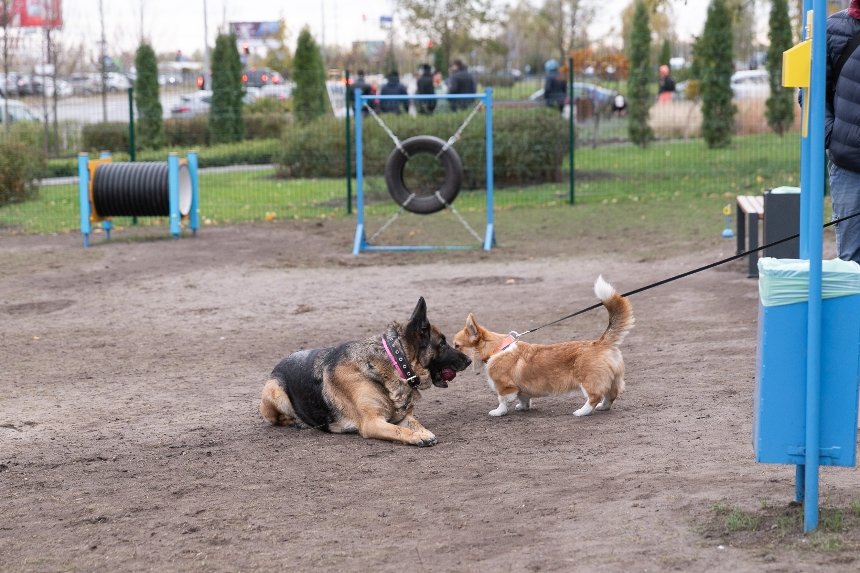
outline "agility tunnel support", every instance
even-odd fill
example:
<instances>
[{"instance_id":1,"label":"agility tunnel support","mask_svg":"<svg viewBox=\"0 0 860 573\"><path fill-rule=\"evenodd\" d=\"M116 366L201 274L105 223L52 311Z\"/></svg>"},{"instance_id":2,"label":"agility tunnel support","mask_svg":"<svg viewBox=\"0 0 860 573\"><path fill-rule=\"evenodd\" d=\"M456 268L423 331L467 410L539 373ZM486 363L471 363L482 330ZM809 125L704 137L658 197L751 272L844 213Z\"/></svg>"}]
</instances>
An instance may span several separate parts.
<instances>
[{"instance_id":1,"label":"agility tunnel support","mask_svg":"<svg viewBox=\"0 0 860 573\"><path fill-rule=\"evenodd\" d=\"M84 248L89 247L89 238L95 224L101 222L106 238L110 239L112 224L111 217L122 216L136 217L147 216L168 217L171 235L176 239L180 237L183 219L195 235L200 223L198 161L197 152L188 152L185 159L180 159L177 153L170 153L166 162L113 162L109 154L103 151L97 159L90 160L87 153L80 153L78 157L80 224Z\"/></svg>"}]
</instances>

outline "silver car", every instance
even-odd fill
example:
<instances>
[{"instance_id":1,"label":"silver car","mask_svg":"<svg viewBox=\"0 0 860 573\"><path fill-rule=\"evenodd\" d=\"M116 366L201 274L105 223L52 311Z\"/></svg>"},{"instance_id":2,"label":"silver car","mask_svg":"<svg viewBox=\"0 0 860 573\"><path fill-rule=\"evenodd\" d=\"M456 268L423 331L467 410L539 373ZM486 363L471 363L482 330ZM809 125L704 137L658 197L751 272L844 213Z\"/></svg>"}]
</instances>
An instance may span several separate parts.
<instances>
[{"instance_id":1,"label":"silver car","mask_svg":"<svg viewBox=\"0 0 860 573\"><path fill-rule=\"evenodd\" d=\"M171 108L171 117L176 118L190 118L209 113L211 104L212 94L211 90L200 90L192 92L180 96L179 102Z\"/></svg>"},{"instance_id":2,"label":"silver car","mask_svg":"<svg viewBox=\"0 0 860 573\"><path fill-rule=\"evenodd\" d=\"M0 124L23 122L36 122L40 121L39 117L21 101L12 99L6 100L0 98Z\"/></svg>"}]
</instances>

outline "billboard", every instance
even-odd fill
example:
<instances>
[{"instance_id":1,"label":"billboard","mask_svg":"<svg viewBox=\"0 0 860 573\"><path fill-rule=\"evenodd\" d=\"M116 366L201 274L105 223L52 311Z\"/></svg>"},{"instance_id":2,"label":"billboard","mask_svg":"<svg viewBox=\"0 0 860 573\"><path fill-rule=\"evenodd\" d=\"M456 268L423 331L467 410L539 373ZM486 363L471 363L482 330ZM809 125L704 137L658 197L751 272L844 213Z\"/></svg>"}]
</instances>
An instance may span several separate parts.
<instances>
[{"instance_id":1,"label":"billboard","mask_svg":"<svg viewBox=\"0 0 860 573\"><path fill-rule=\"evenodd\" d=\"M17 27L62 28L62 17L61 0L12 0L8 1L4 4L9 8L8 18L9 26Z\"/></svg>"},{"instance_id":2,"label":"billboard","mask_svg":"<svg viewBox=\"0 0 860 573\"><path fill-rule=\"evenodd\" d=\"M256 40L261 41L275 37L279 34L281 25L280 21L265 21L263 22L229 22L229 28L230 32L235 35L238 41L243 41Z\"/></svg>"}]
</instances>

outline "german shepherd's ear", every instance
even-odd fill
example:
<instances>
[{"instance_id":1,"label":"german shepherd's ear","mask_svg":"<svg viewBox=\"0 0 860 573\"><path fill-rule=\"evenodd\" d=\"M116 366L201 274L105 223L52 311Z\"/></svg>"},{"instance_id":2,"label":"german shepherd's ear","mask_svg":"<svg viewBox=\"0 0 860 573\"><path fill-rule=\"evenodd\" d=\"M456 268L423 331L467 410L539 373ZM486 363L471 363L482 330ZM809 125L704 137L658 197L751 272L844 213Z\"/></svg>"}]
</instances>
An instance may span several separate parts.
<instances>
[{"instance_id":1,"label":"german shepherd's ear","mask_svg":"<svg viewBox=\"0 0 860 573\"><path fill-rule=\"evenodd\" d=\"M420 297L418 302L405 328L405 336L410 339L423 340L426 336L429 340L430 330L430 325L427 319L427 310L426 303L423 297Z\"/></svg>"}]
</instances>

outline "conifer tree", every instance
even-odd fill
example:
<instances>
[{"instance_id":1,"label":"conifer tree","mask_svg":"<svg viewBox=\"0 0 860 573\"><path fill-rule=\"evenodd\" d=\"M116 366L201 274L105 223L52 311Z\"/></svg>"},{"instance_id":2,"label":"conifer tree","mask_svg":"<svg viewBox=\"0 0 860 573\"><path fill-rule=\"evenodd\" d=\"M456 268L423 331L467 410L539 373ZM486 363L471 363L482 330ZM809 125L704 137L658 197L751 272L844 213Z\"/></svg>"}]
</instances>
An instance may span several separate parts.
<instances>
[{"instance_id":1,"label":"conifer tree","mask_svg":"<svg viewBox=\"0 0 860 573\"><path fill-rule=\"evenodd\" d=\"M649 89L652 78L650 62L651 36L648 8L643 0L637 0L636 4L630 41L628 88L628 132L632 142L642 147L647 146L654 137L653 132L648 123L650 108L653 99Z\"/></svg>"},{"instance_id":2,"label":"conifer tree","mask_svg":"<svg viewBox=\"0 0 860 573\"><path fill-rule=\"evenodd\" d=\"M297 121L304 123L308 122L327 113L329 104L328 96L325 84L325 72L320 50L312 36L307 25L300 33L294 58L293 78L295 85L293 92L293 112Z\"/></svg>"},{"instance_id":3,"label":"conifer tree","mask_svg":"<svg viewBox=\"0 0 860 573\"><path fill-rule=\"evenodd\" d=\"M155 52L149 44L143 43L138 48L135 55L135 64L137 75L134 87L134 95L138 116L138 144L141 149L157 149L162 147L165 142L164 124L162 115L163 109L160 100L157 63Z\"/></svg>"},{"instance_id":4,"label":"conifer tree","mask_svg":"<svg viewBox=\"0 0 860 573\"><path fill-rule=\"evenodd\" d=\"M661 51L658 60L658 65L669 65L671 57L671 45L669 40L665 39L661 47Z\"/></svg>"},{"instance_id":5,"label":"conifer tree","mask_svg":"<svg viewBox=\"0 0 860 573\"><path fill-rule=\"evenodd\" d=\"M712 0L709 6L703 33L697 45L697 53L701 60L699 68L702 74L700 86L702 101L702 134L709 148L722 148L730 145L736 108L732 101L731 76L733 72L733 61L732 52L733 38L731 16L725 0Z\"/></svg>"},{"instance_id":6,"label":"conifer tree","mask_svg":"<svg viewBox=\"0 0 860 573\"><path fill-rule=\"evenodd\" d=\"M212 95L209 118L210 138L213 143L224 143L241 141L244 136L244 126L242 110L243 102L242 67L237 47L235 34L219 34L216 39L215 45L212 55Z\"/></svg>"},{"instance_id":7,"label":"conifer tree","mask_svg":"<svg viewBox=\"0 0 860 573\"><path fill-rule=\"evenodd\" d=\"M781 135L792 126L795 102L793 88L786 88L782 86L782 54L792 46L792 34L788 11L787 0L772 0L772 4L769 22L769 36L770 44L767 54L767 68L769 76L770 90L770 95L766 103L766 116L768 124L777 134Z\"/></svg>"}]
</instances>

